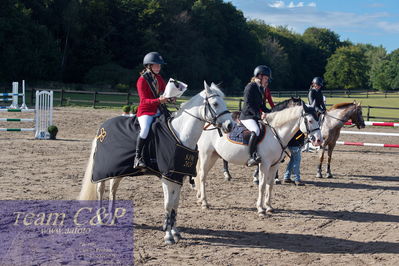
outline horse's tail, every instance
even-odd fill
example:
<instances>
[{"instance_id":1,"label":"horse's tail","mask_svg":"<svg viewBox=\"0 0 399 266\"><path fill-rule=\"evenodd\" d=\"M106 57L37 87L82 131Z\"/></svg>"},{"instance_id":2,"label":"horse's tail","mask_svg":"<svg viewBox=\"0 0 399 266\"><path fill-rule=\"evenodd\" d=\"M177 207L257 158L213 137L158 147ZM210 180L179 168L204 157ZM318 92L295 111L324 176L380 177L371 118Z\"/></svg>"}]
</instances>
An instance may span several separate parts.
<instances>
[{"instance_id":1,"label":"horse's tail","mask_svg":"<svg viewBox=\"0 0 399 266\"><path fill-rule=\"evenodd\" d=\"M96 200L96 184L92 183L91 181L93 170L94 153L95 153L97 142L95 138L92 143L92 147L90 156L85 173L82 183L82 187L79 195L78 200Z\"/></svg>"}]
</instances>

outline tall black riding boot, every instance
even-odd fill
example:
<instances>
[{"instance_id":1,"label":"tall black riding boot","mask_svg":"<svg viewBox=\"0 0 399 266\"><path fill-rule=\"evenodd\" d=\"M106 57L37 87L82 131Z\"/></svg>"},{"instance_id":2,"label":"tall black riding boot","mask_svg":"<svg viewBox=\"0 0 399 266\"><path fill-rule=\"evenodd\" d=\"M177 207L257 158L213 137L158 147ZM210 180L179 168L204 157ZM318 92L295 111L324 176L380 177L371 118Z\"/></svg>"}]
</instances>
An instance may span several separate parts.
<instances>
[{"instance_id":1,"label":"tall black riding boot","mask_svg":"<svg viewBox=\"0 0 399 266\"><path fill-rule=\"evenodd\" d=\"M142 139L139 135L137 138L136 149L136 154L134 162L134 168L142 168L146 167L146 165L143 158L143 149L146 139Z\"/></svg>"},{"instance_id":2,"label":"tall black riding boot","mask_svg":"<svg viewBox=\"0 0 399 266\"><path fill-rule=\"evenodd\" d=\"M257 137L255 132L251 132L251 134L248 146L249 146L249 153L250 157L247 163L247 166L254 166L260 163L261 162L261 158L260 157L257 153Z\"/></svg>"}]
</instances>

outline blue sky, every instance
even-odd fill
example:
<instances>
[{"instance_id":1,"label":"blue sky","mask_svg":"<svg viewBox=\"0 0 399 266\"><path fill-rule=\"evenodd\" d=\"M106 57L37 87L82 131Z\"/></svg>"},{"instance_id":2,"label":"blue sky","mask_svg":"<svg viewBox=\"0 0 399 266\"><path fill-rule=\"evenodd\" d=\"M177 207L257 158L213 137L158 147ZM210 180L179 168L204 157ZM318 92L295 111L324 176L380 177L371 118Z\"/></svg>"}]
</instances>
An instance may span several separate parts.
<instances>
[{"instance_id":1,"label":"blue sky","mask_svg":"<svg viewBox=\"0 0 399 266\"><path fill-rule=\"evenodd\" d=\"M251 19L261 19L270 25L275 25L286 26L293 31L302 34L309 27L314 27L327 28L333 31L339 35L341 40L349 40L354 43L369 43L376 46L382 46L386 48L389 53L399 48L399 0L326 0L292 1L256 0L225 0L225 2L230 2L237 8L243 11L245 17Z\"/></svg>"}]
</instances>

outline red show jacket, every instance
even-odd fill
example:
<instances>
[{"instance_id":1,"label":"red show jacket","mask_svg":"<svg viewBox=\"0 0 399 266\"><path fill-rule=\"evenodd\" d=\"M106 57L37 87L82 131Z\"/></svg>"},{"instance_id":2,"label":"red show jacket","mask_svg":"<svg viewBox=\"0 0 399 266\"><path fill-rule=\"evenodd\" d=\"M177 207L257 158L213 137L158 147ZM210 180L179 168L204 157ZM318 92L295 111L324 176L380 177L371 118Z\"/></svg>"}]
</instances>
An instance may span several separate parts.
<instances>
[{"instance_id":1,"label":"red show jacket","mask_svg":"<svg viewBox=\"0 0 399 266\"><path fill-rule=\"evenodd\" d=\"M265 90L264 94L265 100L266 98L271 108L273 108L275 105L272 99L271 93L269 88L268 86Z\"/></svg>"},{"instance_id":2,"label":"red show jacket","mask_svg":"<svg viewBox=\"0 0 399 266\"><path fill-rule=\"evenodd\" d=\"M147 82L141 75L137 81L136 85L140 100L140 104L139 104L136 116L139 117L143 115L154 115L156 114L158 110L158 106L160 105L159 99L154 96L152 92L150 87ZM156 78L158 82L159 94L162 94L165 89L166 84L162 77L159 75L155 75Z\"/></svg>"}]
</instances>

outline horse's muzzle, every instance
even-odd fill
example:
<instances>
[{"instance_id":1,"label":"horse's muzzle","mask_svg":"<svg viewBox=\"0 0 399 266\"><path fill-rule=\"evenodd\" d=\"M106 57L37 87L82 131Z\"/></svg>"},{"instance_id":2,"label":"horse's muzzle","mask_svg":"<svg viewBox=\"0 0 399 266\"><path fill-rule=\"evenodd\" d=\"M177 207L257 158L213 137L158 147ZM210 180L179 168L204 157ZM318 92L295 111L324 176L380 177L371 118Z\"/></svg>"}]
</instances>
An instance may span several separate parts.
<instances>
[{"instance_id":1,"label":"horse's muzzle","mask_svg":"<svg viewBox=\"0 0 399 266\"><path fill-rule=\"evenodd\" d=\"M227 120L225 121L224 121L222 125L222 129L224 133L228 133L231 132L231 131L233 127L233 122L231 120Z\"/></svg>"},{"instance_id":2,"label":"horse's muzzle","mask_svg":"<svg viewBox=\"0 0 399 266\"><path fill-rule=\"evenodd\" d=\"M310 140L313 146L320 146L322 144L323 140L323 138L322 137L318 137L314 135L313 134L310 138Z\"/></svg>"}]
</instances>

